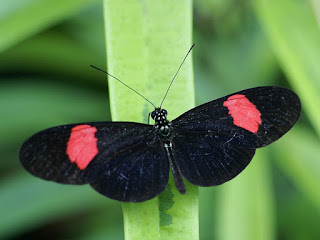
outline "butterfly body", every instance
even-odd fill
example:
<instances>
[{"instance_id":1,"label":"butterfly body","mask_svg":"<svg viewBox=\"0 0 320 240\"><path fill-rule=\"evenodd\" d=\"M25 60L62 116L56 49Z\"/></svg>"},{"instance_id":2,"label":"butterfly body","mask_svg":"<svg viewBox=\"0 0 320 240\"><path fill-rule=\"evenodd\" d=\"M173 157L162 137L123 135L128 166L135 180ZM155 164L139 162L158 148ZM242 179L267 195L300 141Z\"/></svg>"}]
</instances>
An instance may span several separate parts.
<instances>
[{"instance_id":1,"label":"butterfly body","mask_svg":"<svg viewBox=\"0 0 320 240\"><path fill-rule=\"evenodd\" d=\"M24 143L20 150L20 160L23 166L34 175L44 179L69 184L89 184L98 192L112 199L128 202L142 202L157 196L164 190L168 182L170 168L172 172L176 187L182 193L186 192L183 176L188 181L199 186L213 186L221 184L232 179L242 171L249 163L253 157L256 148L264 147L280 138L293 126L300 116L301 107L299 97L290 90L278 87L259 87L241 91L204 104L190 110L170 122L167 119L167 113L166 109L156 108L151 114L151 118L155 121L154 125L143 124L130 122L97 122L65 125L47 129L34 135Z\"/></svg>"}]
</instances>

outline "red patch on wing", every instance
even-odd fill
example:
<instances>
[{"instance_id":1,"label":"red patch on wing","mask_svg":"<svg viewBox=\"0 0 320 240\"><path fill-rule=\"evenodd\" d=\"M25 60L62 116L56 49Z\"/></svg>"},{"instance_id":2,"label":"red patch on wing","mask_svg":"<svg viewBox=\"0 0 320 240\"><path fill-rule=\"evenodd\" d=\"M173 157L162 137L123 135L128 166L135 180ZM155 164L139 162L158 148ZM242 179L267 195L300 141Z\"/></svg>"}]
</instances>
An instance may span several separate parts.
<instances>
[{"instance_id":1,"label":"red patch on wing","mask_svg":"<svg viewBox=\"0 0 320 240\"><path fill-rule=\"evenodd\" d=\"M233 122L235 125L245 129L253 133L257 133L260 125L262 124L261 115L260 111L257 109L255 105L248 100L245 96L246 95L237 94L236 95L230 96L223 104L223 106L227 107L229 111L229 115L231 115L233 119Z\"/></svg>"},{"instance_id":2,"label":"red patch on wing","mask_svg":"<svg viewBox=\"0 0 320 240\"><path fill-rule=\"evenodd\" d=\"M72 128L70 136L67 144L67 148L66 152L70 160L73 164L75 162L80 170L84 170L97 154L98 153L97 142L98 139L95 136L95 132L97 132L96 128L89 125L79 125Z\"/></svg>"}]
</instances>

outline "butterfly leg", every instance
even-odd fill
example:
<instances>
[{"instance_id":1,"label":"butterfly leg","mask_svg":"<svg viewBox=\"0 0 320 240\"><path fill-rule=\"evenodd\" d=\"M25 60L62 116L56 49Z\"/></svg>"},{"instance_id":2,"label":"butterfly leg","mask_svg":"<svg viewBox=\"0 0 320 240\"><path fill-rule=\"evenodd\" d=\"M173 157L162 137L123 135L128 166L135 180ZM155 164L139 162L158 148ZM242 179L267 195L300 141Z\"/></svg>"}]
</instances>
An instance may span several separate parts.
<instances>
[{"instance_id":1,"label":"butterfly leg","mask_svg":"<svg viewBox=\"0 0 320 240\"><path fill-rule=\"evenodd\" d=\"M168 143L164 143L164 147L166 151L166 154L170 164L175 184L176 187L181 194L185 194L186 190L186 187L184 182L182 176L180 169L175 160L174 157L172 150L172 146L171 142L166 142Z\"/></svg>"}]
</instances>

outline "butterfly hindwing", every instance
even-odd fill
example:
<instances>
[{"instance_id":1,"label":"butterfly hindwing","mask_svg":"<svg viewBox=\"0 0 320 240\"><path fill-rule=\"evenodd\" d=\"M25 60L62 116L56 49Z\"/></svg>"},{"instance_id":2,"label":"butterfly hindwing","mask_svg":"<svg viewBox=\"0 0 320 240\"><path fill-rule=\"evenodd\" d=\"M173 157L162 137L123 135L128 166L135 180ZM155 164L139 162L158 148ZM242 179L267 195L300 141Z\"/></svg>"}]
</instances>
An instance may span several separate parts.
<instances>
[{"instance_id":1,"label":"butterfly hindwing","mask_svg":"<svg viewBox=\"0 0 320 240\"><path fill-rule=\"evenodd\" d=\"M255 150L232 145L227 142L223 142L216 140L214 136L210 135L204 135L195 133L186 134L178 132L172 142L173 154L183 176L191 183L200 186L211 186L218 185L230 180L239 174L250 162L255 152Z\"/></svg>"},{"instance_id":2,"label":"butterfly hindwing","mask_svg":"<svg viewBox=\"0 0 320 240\"><path fill-rule=\"evenodd\" d=\"M265 146L275 141L289 131L299 118L301 109L300 101L297 95L289 89L278 87L258 87L241 91L204 104L188 111L172 121L172 126L186 133L190 132L214 135L216 140L223 142L227 142L233 145L250 148L257 148Z\"/></svg>"},{"instance_id":3,"label":"butterfly hindwing","mask_svg":"<svg viewBox=\"0 0 320 240\"><path fill-rule=\"evenodd\" d=\"M25 168L34 175L44 179L61 183L74 184L79 184L92 183L92 186L99 192L111 198L123 201L134 201L138 202L146 199L154 197L164 190L168 180L169 170L168 163L165 157L163 149L161 150L159 140L153 130L151 125L125 122L97 122L93 123L74 124L55 127L42 131L34 135L25 142L20 150L20 161Z\"/></svg>"},{"instance_id":4,"label":"butterfly hindwing","mask_svg":"<svg viewBox=\"0 0 320 240\"><path fill-rule=\"evenodd\" d=\"M168 182L169 172L169 164L162 145L159 139L154 137L151 134L144 137L141 141L137 141L133 144L116 153L112 157L108 157L109 153L107 149L101 154L100 158L105 159L109 159L103 167L103 174L94 182L90 184L95 190L108 197L117 200L127 202L139 202L148 200L157 196L164 190Z\"/></svg>"}]
</instances>

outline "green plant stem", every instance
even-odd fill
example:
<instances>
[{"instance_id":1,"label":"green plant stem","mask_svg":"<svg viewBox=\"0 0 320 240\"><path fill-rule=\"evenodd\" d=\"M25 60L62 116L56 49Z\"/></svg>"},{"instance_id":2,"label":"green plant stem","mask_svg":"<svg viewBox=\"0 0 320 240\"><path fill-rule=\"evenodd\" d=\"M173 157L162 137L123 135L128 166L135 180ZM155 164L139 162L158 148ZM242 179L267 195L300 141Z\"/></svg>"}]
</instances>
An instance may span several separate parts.
<instances>
[{"instance_id":1,"label":"green plant stem","mask_svg":"<svg viewBox=\"0 0 320 240\"><path fill-rule=\"evenodd\" d=\"M114 0L104 0L104 8L107 48L108 72L114 75L147 98L158 107L171 80L183 58L192 44L191 40L192 28L192 1L186 0L173 1L169 0L162 1ZM199 234L198 219L198 191L197 187L187 183L187 193L183 195L179 194L170 178L168 187L160 197L143 203L123 203L124 230L126 239L198 239ZM148 114L154 108L148 102L113 79L109 79L110 100L112 119L116 121L133 121L146 123ZM191 61L191 56L189 56L179 73L163 105L168 112L168 119L173 119L194 106L194 96L193 73Z\"/></svg>"}]
</instances>

